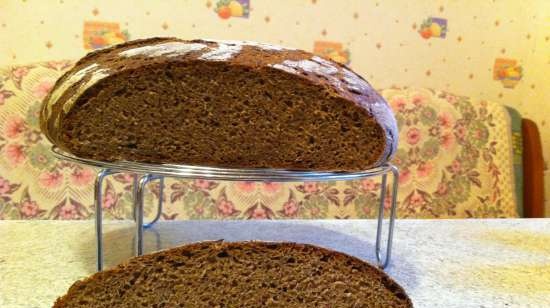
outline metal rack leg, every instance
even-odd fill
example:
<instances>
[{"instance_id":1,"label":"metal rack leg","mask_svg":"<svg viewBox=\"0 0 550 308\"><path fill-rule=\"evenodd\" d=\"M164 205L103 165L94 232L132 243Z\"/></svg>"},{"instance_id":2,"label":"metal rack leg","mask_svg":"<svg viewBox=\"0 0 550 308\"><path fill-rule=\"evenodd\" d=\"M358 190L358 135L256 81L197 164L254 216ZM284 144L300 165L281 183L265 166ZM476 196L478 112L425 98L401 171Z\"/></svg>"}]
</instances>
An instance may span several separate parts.
<instances>
[{"instance_id":1,"label":"metal rack leg","mask_svg":"<svg viewBox=\"0 0 550 308\"><path fill-rule=\"evenodd\" d=\"M164 176L156 176L160 181L159 186L160 184L159 193L159 201L157 207L157 211L155 217L152 221L142 224L145 229L152 227L160 218L162 213L163 208L163 204ZM139 183L137 173L133 180L133 198L134 202L133 211L133 218L135 222L137 221L136 212L137 205L138 199L138 189Z\"/></svg>"},{"instance_id":2,"label":"metal rack leg","mask_svg":"<svg viewBox=\"0 0 550 308\"><path fill-rule=\"evenodd\" d=\"M139 178L138 174L134 174L133 176L132 193L133 203L132 212L132 216L135 223L137 218L136 216L136 213L138 197L136 196L138 196L137 192L139 183Z\"/></svg>"},{"instance_id":3,"label":"metal rack leg","mask_svg":"<svg viewBox=\"0 0 550 308\"><path fill-rule=\"evenodd\" d=\"M139 256L143 254L143 233L145 226L143 222L143 213L145 193L145 188L148 183L153 180L158 179L162 179L162 177L149 174L146 174L140 178L139 182L137 186L135 208L134 210L136 218L136 223L135 246L135 255ZM153 224L159 218L155 218L155 220L150 224ZM160 217L159 213L156 217ZM163 180L161 184L163 187Z\"/></svg>"},{"instance_id":4,"label":"metal rack leg","mask_svg":"<svg viewBox=\"0 0 550 308\"><path fill-rule=\"evenodd\" d=\"M377 229L376 240L376 257L378 266L384 269L389 265L391 258L391 253L396 212L398 183L399 173L397 167L391 165L392 179L392 188L390 214L389 218L388 235L386 245L386 253L385 258L382 257L381 248L382 236L384 213L384 209L386 194L387 174L382 175L382 182Z\"/></svg>"},{"instance_id":5,"label":"metal rack leg","mask_svg":"<svg viewBox=\"0 0 550 308\"><path fill-rule=\"evenodd\" d=\"M103 248L102 225L102 184L105 177L111 174L116 173L108 169L102 169L97 175L94 188L95 209L96 215L95 219L96 237L96 244L97 270L100 271L103 269Z\"/></svg>"},{"instance_id":6,"label":"metal rack leg","mask_svg":"<svg viewBox=\"0 0 550 308\"><path fill-rule=\"evenodd\" d=\"M157 210L155 217L152 221L143 225L145 229L149 228L155 224L160 218L162 213L163 205L164 197L163 199L164 181L164 177L160 176L158 176L159 182L159 199L158 203Z\"/></svg>"}]
</instances>

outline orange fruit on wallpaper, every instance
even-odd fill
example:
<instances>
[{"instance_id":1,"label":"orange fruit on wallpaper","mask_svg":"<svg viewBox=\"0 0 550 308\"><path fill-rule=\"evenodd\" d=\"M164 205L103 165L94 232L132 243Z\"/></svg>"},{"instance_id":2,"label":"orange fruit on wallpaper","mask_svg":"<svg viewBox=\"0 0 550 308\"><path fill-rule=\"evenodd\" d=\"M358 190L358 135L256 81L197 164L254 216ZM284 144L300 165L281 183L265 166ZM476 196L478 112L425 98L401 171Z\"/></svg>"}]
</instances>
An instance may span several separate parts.
<instances>
[{"instance_id":1,"label":"orange fruit on wallpaper","mask_svg":"<svg viewBox=\"0 0 550 308\"><path fill-rule=\"evenodd\" d=\"M521 69L518 67L510 67L506 69L506 77L513 79L520 79L521 77Z\"/></svg>"},{"instance_id":2,"label":"orange fruit on wallpaper","mask_svg":"<svg viewBox=\"0 0 550 308\"><path fill-rule=\"evenodd\" d=\"M501 69L497 70L497 75L498 79L503 79L507 77L507 74L505 69Z\"/></svg>"},{"instance_id":3,"label":"orange fruit on wallpaper","mask_svg":"<svg viewBox=\"0 0 550 308\"><path fill-rule=\"evenodd\" d=\"M104 47L110 45L124 42L129 39L129 33L125 30L121 31L119 23L113 22L89 21L84 22L83 34L84 48L88 50L93 49Z\"/></svg>"},{"instance_id":4,"label":"orange fruit on wallpaper","mask_svg":"<svg viewBox=\"0 0 550 308\"><path fill-rule=\"evenodd\" d=\"M513 59L500 58L496 58L494 63L493 70L493 79L496 80L502 80L510 77L508 74L510 70L518 66L517 64L517 60Z\"/></svg>"},{"instance_id":5,"label":"orange fruit on wallpaper","mask_svg":"<svg viewBox=\"0 0 550 308\"><path fill-rule=\"evenodd\" d=\"M107 44L106 39L100 36L94 36L90 38L93 45L99 46L103 46Z\"/></svg>"},{"instance_id":6,"label":"orange fruit on wallpaper","mask_svg":"<svg viewBox=\"0 0 550 308\"><path fill-rule=\"evenodd\" d=\"M218 12L218 16L223 19L227 19L231 17L231 9L227 6L223 6L219 8L217 14Z\"/></svg>"},{"instance_id":7,"label":"orange fruit on wallpaper","mask_svg":"<svg viewBox=\"0 0 550 308\"><path fill-rule=\"evenodd\" d=\"M427 27L425 28L424 28L420 31L420 35L425 39L429 39L432 35L431 29Z\"/></svg>"}]
</instances>

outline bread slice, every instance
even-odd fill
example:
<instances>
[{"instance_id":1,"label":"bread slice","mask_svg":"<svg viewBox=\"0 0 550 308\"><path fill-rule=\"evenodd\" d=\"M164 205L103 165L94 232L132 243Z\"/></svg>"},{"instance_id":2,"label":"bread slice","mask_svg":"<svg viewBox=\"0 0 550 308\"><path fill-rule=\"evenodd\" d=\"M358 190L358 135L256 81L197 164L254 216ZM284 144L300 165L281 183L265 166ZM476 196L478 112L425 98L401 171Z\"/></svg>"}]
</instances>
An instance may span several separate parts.
<instances>
[{"instance_id":1,"label":"bread slice","mask_svg":"<svg viewBox=\"0 0 550 308\"><path fill-rule=\"evenodd\" d=\"M129 307L287 307L412 307L412 303L402 288L381 271L358 259L341 253L310 245L289 243L245 242L201 242L134 258L112 269L97 273L90 277L71 286L67 294L57 300L53 308L102 307L110 308Z\"/></svg>"},{"instance_id":2,"label":"bread slice","mask_svg":"<svg viewBox=\"0 0 550 308\"><path fill-rule=\"evenodd\" d=\"M41 127L48 139L62 149L81 157L107 161L125 160L130 161L234 167L356 171L379 165L387 161L395 151L398 137L395 119L386 103L365 80L345 66L304 51L257 43L237 41L180 40L173 38L154 38L129 42L90 53L58 80L51 93L45 100L41 114Z\"/></svg>"}]
</instances>

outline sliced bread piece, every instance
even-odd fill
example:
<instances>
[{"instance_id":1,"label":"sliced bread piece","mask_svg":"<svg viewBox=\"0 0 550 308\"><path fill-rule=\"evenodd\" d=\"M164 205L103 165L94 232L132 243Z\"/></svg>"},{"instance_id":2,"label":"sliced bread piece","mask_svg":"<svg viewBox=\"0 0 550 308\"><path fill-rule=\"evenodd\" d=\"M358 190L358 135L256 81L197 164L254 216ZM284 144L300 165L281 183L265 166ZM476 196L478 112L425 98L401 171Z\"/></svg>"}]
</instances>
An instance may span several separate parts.
<instances>
[{"instance_id":1,"label":"sliced bread piece","mask_svg":"<svg viewBox=\"0 0 550 308\"><path fill-rule=\"evenodd\" d=\"M380 270L359 259L334 251L306 244L255 242L201 242L134 258L112 269L97 273L90 277L71 286L67 294L57 300L53 308L103 307L108 308L129 307L287 307L412 307L412 303L402 288Z\"/></svg>"}]
</instances>

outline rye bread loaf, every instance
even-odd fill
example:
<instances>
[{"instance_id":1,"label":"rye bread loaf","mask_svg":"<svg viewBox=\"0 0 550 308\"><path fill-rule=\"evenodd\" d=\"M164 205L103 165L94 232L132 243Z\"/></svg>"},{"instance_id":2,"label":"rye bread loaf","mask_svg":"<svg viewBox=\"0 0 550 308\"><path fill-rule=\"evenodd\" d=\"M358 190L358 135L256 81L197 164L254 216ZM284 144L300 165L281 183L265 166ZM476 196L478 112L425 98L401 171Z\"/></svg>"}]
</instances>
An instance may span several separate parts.
<instances>
[{"instance_id":1,"label":"rye bread loaf","mask_svg":"<svg viewBox=\"0 0 550 308\"><path fill-rule=\"evenodd\" d=\"M204 242L184 246L131 259L126 263L109 270L97 273L87 279L73 283L67 294L57 300L53 308L106 307L112 308L127 307L288 307L412 307L412 303L402 288L381 271L358 259L341 253L310 245L286 243L246 242L227 243L221 242Z\"/></svg>"},{"instance_id":2,"label":"rye bread loaf","mask_svg":"<svg viewBox=\"0 0 550 308\"><path fill-rule=\"evenodd\" d=\"M304 51L258 43L235 41L180 40L173 38L154 38L129 42L90 53L59 79L45 100L40 117L42 130L49 140L62 149L80 157L106 161L130 161L234 167L356 171L380 165L388 160L395 151L398 137L395 119L387 104L365 80L345 66Z\"/></svg>"}]
</instances>

